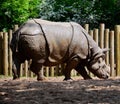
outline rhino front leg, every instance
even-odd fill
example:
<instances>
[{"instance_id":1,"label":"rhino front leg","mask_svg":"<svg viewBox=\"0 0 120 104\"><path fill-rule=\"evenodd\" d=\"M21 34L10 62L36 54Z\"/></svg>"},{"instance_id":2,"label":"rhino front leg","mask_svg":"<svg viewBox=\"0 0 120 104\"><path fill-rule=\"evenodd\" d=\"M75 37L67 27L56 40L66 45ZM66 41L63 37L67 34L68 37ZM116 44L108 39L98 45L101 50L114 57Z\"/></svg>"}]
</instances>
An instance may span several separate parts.
<instances>
[{"instance_id":1,"label":"rhino front leg","mask_svg":"<svg viewBox=\"0 0 120 104\"><path fill-rule=\"evenodd\" d=\"M90 79L92 79L88 74L85 68L83 67L85 66L81 66L79 63L75 69L85 80Z\"/></svg>"},{"instance_id":2,"label":"rhino front leg","mask_svg":"<svg viewBox=\"0 0 120 104\"><path fill-rule=\"evenodd\" d=\"M43 73L42 69L41 71L42 65L42 64L36 62L32 62L31 67L30 65L30 70L37 75L37 80L40 81L44 80L45 79Z\"/></svg>"},{"instance_id":3,"label":"rhino front leg","mask_svg":"<svg viewBox=\"0 0 120 104\"><path fill-rule=\"evenodd\" d=\"M65 79L63 80L67 80L65 81L70 80L71 80L71 70L76 67L79 62L79 59L77 58L75 58L67 62L65 69L63 71L64 76L65 74Z\"/></svg>"}]
</instances>

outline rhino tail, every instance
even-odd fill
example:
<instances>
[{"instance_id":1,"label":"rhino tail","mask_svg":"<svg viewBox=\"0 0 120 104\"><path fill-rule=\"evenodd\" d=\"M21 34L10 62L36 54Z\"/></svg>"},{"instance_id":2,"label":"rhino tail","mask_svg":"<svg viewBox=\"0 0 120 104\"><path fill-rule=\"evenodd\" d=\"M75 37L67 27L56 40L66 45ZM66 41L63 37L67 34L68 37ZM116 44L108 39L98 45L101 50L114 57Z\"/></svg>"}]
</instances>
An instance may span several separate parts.
<instances>
[{"instance_id":1,"label":"rhino tail","mask_svg":"<svg viewBox=\"0 0 120 104\"><path fill-rule=\"evenodd\" d=\"M20 33L18 29L17 32L16 30L13 34L13 37L10 43L10 46L13 52L18 52L18 45Z\"/></svg>"}]
</instances>

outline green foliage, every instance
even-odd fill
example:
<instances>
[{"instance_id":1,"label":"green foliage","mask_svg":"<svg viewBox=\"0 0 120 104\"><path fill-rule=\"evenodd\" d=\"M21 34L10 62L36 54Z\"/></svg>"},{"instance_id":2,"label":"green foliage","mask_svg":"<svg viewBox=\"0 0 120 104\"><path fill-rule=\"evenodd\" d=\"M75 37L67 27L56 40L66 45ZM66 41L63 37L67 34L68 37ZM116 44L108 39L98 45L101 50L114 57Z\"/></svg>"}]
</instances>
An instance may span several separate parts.
<instances>
[{"instance_id":1,"label":"green foliage","mask_svg":"<svg viewBox=\"0 0 120 104\"><path fill-rule=\"evenodd\" d=\"M119 22L116 20L120 20L120 15L119 17L120 11L120 3L116 3L120 0L42 0L42 2L40 8L40 16L41 18L56 21L73 21L77 22L81 24L89 23L92 27L96 27L99 26L99 23L105 23L107 27L111 27L115 25L115 24ZM117 18L116 16L117 14Z\"/></svg>"},{"instance_id":2,"label":"green foliage","mask_svg":"<svg viewBox=\"0 0 120 104\"><path fill-rule=\"evenodd\" d=\"M41 18L55 21L75 21L82 24L90 22L88 23L95 23L98 17L96 16L97 15L93 13L96 12L92 9L94 5L94 2L93 1L77 0L43 0L40 7L40 16Z\"/></svg>"},{"instance_id":3,"label":"green foliage","mask_svg":"<svg viewBox=\"0 0 120 104\"><path fill-rule=\"evenodd\" d=\"M39 10L38 5L40 4L40 0L3 0L5 1L0 1L0 5L1 9L0 10L0 19L1 17L0 22L0 29L7 28L11 28L13 24L20 24L27 20L29 18L31 18L38 17L39 13Z\"/></svg>"},{"instance_id":4,"label":"green foliage","mask_svg":"<svg viewBox=\"0 0 120 104\"><path fill-rule=\"evenodd\" d=\"M102 23L101 22L106 24L107 27L113 27L116 23L117 21L115 19L115 15L116 17L115 13L117 9L116 7L117 3L117 1L120 1L118 0L96 0L94 8L96 10L96 14L100 16L99 21L98 19L98 23Z\"/></svg>"},{"instance_id":5,"label":"green foliage","mask_svg":"<svg viewBox=\"0 0 120 104\"><path fill-rule=\"evenodd\" d=\"M90 27L98 27L99 25L99 23L105 23L107 27L109 27L114 28L112 27L116 24L120 24L120 0L0 0L0 30L5 29L11 28L13 24L21 24L25 21L30 18L34 18L38 17L49 20L56 21L74 21L79 23L82 25L86 23L90 23Z\"/></svg>"},{"instance_id":6,"label":"green foliage","mask_svg":"<svg viewBox=\"0 0 120 104\"><path fill-rule=\"evenodd\" d=\"M115 8L114 15L115 24L120 24L120 0L116 0L115 4Z\"/></svg>"}]
</instances>

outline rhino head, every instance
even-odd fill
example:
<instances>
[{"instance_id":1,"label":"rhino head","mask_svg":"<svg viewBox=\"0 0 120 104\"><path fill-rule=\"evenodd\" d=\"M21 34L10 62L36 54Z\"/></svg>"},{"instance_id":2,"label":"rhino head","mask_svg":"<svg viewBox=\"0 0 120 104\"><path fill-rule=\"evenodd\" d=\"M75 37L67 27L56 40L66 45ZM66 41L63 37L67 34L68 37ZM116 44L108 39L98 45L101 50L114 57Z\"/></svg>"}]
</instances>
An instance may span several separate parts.
<instances>
[{"instance_id":1,"label":"rhino head","mask_svg":"<svg viewBox=\"0 0 120 104\"><path fill-rule=\"evenodd\" d=\"M100 49L99 52L98 52L94 54L93 55L89 61L87 66L88 70L98 77L103 79L107 79L109 77L110 73L110 68L107 64L106 66L105 59L105 53L109 50L107 49Z\"/></svg>"}]
</instances>

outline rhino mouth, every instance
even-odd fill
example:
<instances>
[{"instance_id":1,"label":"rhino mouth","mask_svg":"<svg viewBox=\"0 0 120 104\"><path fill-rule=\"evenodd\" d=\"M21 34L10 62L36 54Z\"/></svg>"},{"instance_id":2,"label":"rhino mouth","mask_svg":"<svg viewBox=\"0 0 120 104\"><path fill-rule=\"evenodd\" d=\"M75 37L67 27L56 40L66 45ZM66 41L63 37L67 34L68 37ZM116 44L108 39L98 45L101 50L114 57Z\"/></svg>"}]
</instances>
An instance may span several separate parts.
<instances>
[{"instance_id":1,"label":"rhino mouth","mask_svg":"<svg viewBox=\"0 0 120 104\"><path fill-rule=\"evenodd\" d=\"M101 68L99 68L95 70L90 70L93 74L102 79L108 79L109 78L109 74L106 72L102 73L104 72L100 72L104 69Z\"/></svg>"},{"instance_id":2,"label":"rhino mouth","mask_svg":"<svg viewBox=\"0 0 120 104\"><path fill-rule=\"evenodd\" d=\"M101 79L108 79L109 77L109 75L107 74L100 74L98 72L96 76L100 78Z\"/></svg>"},{"instance_id":3,"label":"rhino mouth","mask_svg":"<svg viewBox=\"0 0 120 104\"><path fill-rule=\"evenodd\" d=\"M103 80L104 79L108 79L110 77L107 75L102 75Z\"/></svg>"},{"instance_id":4,"label":"rhino mouth","mask_svg":"<svg viewBox=\"0 0 120 104\"><path fill-rule=\"evenodd\" d=\"M97 73L98 74L94 74L101 79L108 79L109 77L109 75L104 74L100 75Z\"/></svg>"}]
</instances>

